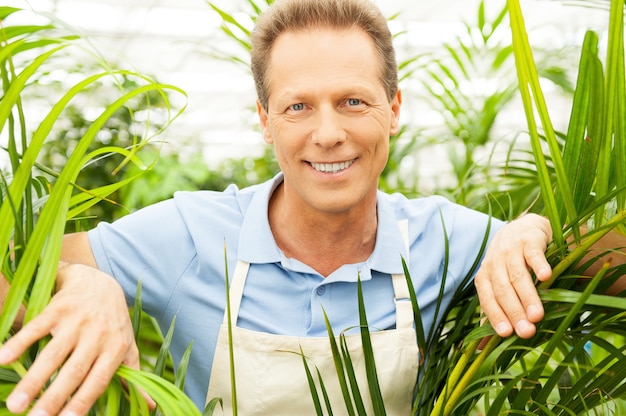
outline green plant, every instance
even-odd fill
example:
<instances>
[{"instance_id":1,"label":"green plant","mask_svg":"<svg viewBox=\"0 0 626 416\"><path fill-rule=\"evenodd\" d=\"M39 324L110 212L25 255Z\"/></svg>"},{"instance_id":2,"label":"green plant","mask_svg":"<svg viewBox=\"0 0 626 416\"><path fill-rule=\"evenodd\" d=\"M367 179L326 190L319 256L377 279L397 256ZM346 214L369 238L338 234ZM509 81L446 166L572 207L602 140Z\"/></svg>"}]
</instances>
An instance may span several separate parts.
<instances>
[{"instance_id":1,"label":"green plant","mask_svg":"<svg viewBox=\"0 0 626 416\"><path fill-rule=\"evenodd\" d=\"M424 70L416 74L426 92L422 99L441 117L442 121L423 132L422 142L445 148L447 160L452 168L453 180L437 191L466 206L479 206L488 190L498 189L500 185L497 177L489 175L490 157L485 164L482 155L489 146L495 146L500 140L494 128L502 112L516 96L518 90L514 66L513 51L508 34L508 16L505 2L491 18L485 1L479 1L475 20L463 22L464 31L436 51L427 54L421 61ZM545 80L549 80L568 95L574 90L568 77L568 69L572 66L570 49L544 51L535 47L540 77Z\"/></svg>"},{"instance_id":2,"label":"green plant","mask_svg":"<svg viewBox=\"0 0 626 416\"><path fill-rule=\"evenodd\" d=\"M76 36L61 33L51 25L5 25L6 20L22 11L18 8L0 7L0 74L2 81L2 98L0 102L0 130L8 139L6 150L11 168L0 175L0 244L2 263L1 273L11 284L0 318L0 339L4 341L11 336L11 329L21 306L26 306L25 323L43 310L52 295L60 253L61 241L67 221L75 219L86 210L130 182L134 178L90 188L81 185L80 171L93 160L121 154L120 166L131 164L148 167L152 162L143 163L138 152L162 129L151 129L149 116L143 130L134 137L130 147L102 147L89 151L90 144L114 114L124 108L129 111L134 100L144 100L146 109L151 108L150 101L157 95L165 110L165 127L180 113L171 109L166 93L185 94L179 88L162 84L136 73L104 67L96 72L84 74L79 81L60 92L54 103L45 109L45 115L41 120L35 119L32 106L40 103L25 100L32 88L44 92L46 75L56 68L67 68L73 58L89 56ZM195 406L178 388L158 375L134 370L122 366L98 403L99 409L93 411L101 414L150 414L138 388L148 392L159 404L162 414L198 414ZM59 172L36 161L51 131L66 116L65 109L88 93L91 87L105 80L115 95L77 140L67 162ZM2 368L0 372L0 401L3 402L45 342L45 340L9 368ZM50 179L37 178L37 172L45 172ZM122 378L128 381L128 388L122 388ZM132 80L132 85L124 84L123 80Z\"/></svg>"},{"instance_id":3,"label":"green plant","mask_svg":"<svg viewBox=\"0 0 626 416\"><path fill-rule=\"evenodd\" d=\"M271 148L266 147L262 156L223 160L215 169L209 169L199 152L187 157L175 154L159 154L157 163L148 171L120 190L120 204L126 209L131 211L171 197L176 191L205 189L210 190L223 190L231 184L237 184L240 188L270 179L280 171ZM142 170L138 167L130 166L124 175L135 176Z\"/></svg>"},{"instance_id":4,"label":"green plant","mask_svg":"<svg viewBox=\"0 0 626 416\"><path fill-rule=\"evenodd\" d=\"M63 122L54 127L44 144L37 160L39 166L45 166L47 171L59 172L63 167L77 142L89 128L92 122L91 112L95 109L105 107L116 98L117 88L112 86L106 78L84 88L81 99L70 102L64 110ZM88 152L107 147L132 149L138 145L138 135L132 133L149 127L141 120L145 117L150 117L149 136L165 127L163 116L167 111L167 102L161 91L156 90L130 101L110 116L89 146ZM80 178L81 186L87 189L96 188L132 176L139 177L140 170L146 170L144 166L138 166L131 175L125 173L136 164L124 163L125 155L112 153L103 157L92 160L81 169ZM114 192L102 203L95 205L84 212L79 224L69 223L71 229L92 228L96 221L113 221L128 212L120 197L123 188ZM87 61L69 69L64 73L65 68L55 68L53 80L48 82L46 74L39 78L38 82L45 83L50 92L49 96L55 96L54 91L63 91L69 87L64 79L74 79L78 74L93 73L97 67L95 62ZM141 86L132 75L121 74L116 81L122 88L130 90ZM156 149L152 152L147 148L142 151L145 160L156 160L160 144L156 143L148 146ZM37 100L45 103L46 97L41 97ZM51 175L42 172L49 180ZM32 99L25 95L24 100Z\"/></svg>"},{"instance_id":5,"label":"green plant","mask_svg":"<svg viewBox=\"0 0 626 416\"><path fill-rule=\"evenodd\" d=\"M624 84L624 6L621 0L611 1L608 49L605 68L598 55L598 38L594 32L588 31L582 53L569 130L564 145L560 146L552 126L543 96L518 1L508 0L517 70L541 192L542 209L551 222L555 239L547 255L554 267L552 280L538 286L545 305L546 315L533 339L525 340L514 337L504 340L495 336L488 326L477 327L464 339L462 348L436 356L435 361L447 355L453 356L447 378L434 409L418 413L438 415L465 414L480 400L487 415L510 413L537 413L554 415L595 414L619 407L613 401L626 393L623 374L626 370L624 335L626 302L622 299L603 295L608 286L624 273L624 267L611 267L609 253L599 256L606 263L593 278L580 283L580 279L589 263L578 264L592 243L611 230L623 230L626 214L624 210L624 176L608 174L620 171L624 165L624 106L626 99ZM477 351L479 340L488 335L492 337L482 351ZM542 146L540 131L549 147L549 164ZM569 240L574 240L579 247L568 252ZM619 340L615 345L607 341L607 337Z\"/></svg>"}]
</instances>

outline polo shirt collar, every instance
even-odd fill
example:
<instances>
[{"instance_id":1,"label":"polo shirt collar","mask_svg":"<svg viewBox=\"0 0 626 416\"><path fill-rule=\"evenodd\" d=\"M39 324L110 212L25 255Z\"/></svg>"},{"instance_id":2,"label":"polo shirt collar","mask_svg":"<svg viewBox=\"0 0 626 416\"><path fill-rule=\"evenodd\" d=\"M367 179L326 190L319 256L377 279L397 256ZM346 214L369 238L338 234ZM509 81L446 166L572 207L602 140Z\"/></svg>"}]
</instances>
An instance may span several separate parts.
<instances>
[{"instance_id":1,"label":"polo shirt collar","mask_svg":"<svg viewBox=\"0 0 626 416\"><path fill-rule=\"evenodd\" d=\"M238 258L252 264L277 263L282 261L282 256L271 231L268 218L268 209L270 197L274 191L283 182L283 174L279 173L271 180L259 185L251 200L245 213L239 237ZM378 218L378 223L375 249L366 264L373 270L388 274L394 274L403 273L401 257L407 258L405 244L398 226L394 207L386 194L379 191L377 200Z\"/></svg>"},{"instance_id":2,"label":"polo shirt collar","mask_svg":"<svg viewBox=\"0 0 626 416\"><path fill-rule=\"evenodd\" d=\"M379 190L377 200L377 210L378 222L376 242L374 250L369 260L370 269L387 274L403 274L402 259L403 257L408 263L407 248L399 226L395 208L389 196Z\"/></svg>"},{"instance_id":3,"label":"polo shirt collar","mask_svg":"<svg viewBox=\"0 0 626 416\"><path fill-rule=\"evenodd\" d=\"M261 184L254 193L252 197L249 205L244 213L244 219L240 231L238 247L238 259L252 264L257 263L273 263L280 262L281 258L281 253L276 243L269 224L268 209L270 197L274 191L283 181L282 171L272 179Z\"/></svg>"}]
</instances>

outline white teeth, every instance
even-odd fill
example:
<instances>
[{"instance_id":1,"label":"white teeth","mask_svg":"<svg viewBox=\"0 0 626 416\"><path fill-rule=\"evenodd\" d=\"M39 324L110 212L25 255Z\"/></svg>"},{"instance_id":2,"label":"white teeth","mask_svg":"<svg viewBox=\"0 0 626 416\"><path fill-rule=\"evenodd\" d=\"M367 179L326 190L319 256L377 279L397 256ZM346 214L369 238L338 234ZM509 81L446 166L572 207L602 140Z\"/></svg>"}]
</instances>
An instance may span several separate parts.
<instances>
[{"instance_id":1,"label":"white teeth","mask_svg":"<svg viewBox=\"0 0 626 416\"><path fill-rule=\"evenodd\" d=\"M354 160L344 162L336 163L315 163L311 162L311 166L315 169L322 172L331 173L337 173L348 168L354 161Z\"/></svg>"}]
</instances>

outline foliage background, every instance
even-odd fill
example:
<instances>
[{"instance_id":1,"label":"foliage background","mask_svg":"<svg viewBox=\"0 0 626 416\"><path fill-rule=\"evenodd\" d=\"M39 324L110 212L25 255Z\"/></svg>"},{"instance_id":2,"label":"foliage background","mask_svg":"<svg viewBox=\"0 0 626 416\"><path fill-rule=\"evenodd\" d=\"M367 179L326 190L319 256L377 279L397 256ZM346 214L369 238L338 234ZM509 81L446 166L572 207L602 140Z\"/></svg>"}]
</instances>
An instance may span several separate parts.
<instances>
[{"instance_id":1,"label":"foliage background","mask_svg":"<svg viewBox=\"0 0 626 416\"><path fill-rule=\"evenodd\" d=\"M539 187L530 148L509 137L500 137L493 129L502 111L513 99L515 91L514 67L505 32L509 30L503 9L488 13L481 2L474 16L465 22L466 35L449 41L439 53L419 53L405 57L401 63L403 81L421 83L424 101L443 115L443 123L435 129L420 128L410 125L393 139L390 163L381 181L382 189L400 190L409 195L419 195L433 192L440 193L471 207L487 210L486 195L495 202L495 216L510 219L529 207L540 213L545 207L543 203L536 203ZM119 155L92 160L81 173L81 185L90 190L112 182L121 182L142 172L142 176L109 197L109 201L95 206L71 224L77 229L90 227L95 221L113 219L139 207L169 197L175 189L223 189L226 184L234 182L242 186L268 178L278 170L269 150L260 156L230 159L211 169L207 167L198 148L183 153L158 151L167 147L168 139L143 149L148 160L159 160L147 173L143 164L120 165ZM72 148L70 139L83 137L94 118L85 110L106 105L111 100L106 95L108 85L96 85L86 94L102 102L86 106L82 103L67 108L64 123L56 127L46 145L39 161L44 168L40 173L45 176L62 169ZM157 94L144 101L135 102L114 114L92 144L91 151L106 145L128 148L136 145L136 139L132 133L145 108L142 103L149 102L151 108L158 108L163 97ZM567 94L573 91L572 59L580 51L564 49L543 51L535 49L539 72L545 83L559 86ZM452 168L450 176L445 180L424 184L412 158L417 148L438 153ZM143 337L146 348L145 365L153 368L160 337L157 331L150 331ZM484 76L502 81L495 88L479 91L463 87ZM82 63L75 68L66 69L66 76L58 74L51 78L59 80L87 70ZM251 19L256 11L248 7L247 12L240 13L231 25ZM232 63L237 60L229 48L221 57ZM54 89L54 82L45 84L47 74L37 81ZM245 52L245 29L238 42ZM126 78L121 84L132 89L132 80ZM158 131L162 125L157 119L151 126ZM58 82L59 94L67 87L63 82Z\"/></svg>"}]
</instances>

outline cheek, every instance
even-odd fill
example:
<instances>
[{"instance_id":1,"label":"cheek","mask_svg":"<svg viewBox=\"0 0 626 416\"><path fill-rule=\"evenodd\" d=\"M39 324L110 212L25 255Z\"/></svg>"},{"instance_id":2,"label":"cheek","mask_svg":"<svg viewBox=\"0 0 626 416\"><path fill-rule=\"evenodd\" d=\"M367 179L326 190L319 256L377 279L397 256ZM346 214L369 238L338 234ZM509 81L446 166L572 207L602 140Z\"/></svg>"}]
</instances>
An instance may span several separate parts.
<instances>
[{"instance_id":1,"label":"cheek","mask_svg":"<svg viewBox=\"0 0 626 416\"><path fill-rule=\"evenodd\" d=\"M278 161L282 163L288 158L295 154L302 146L297 143L296 136L288 128L272 126L268 131L266 142L272 144Z\"/></svg>"},{"instance_id":2,"label":"cheek","mask_svg":"<svg viewBox=\"0 0 626 416\"><path fill-rule=\"evenodd\" d=\"M389 155L389 141L388 139L383 141L378 145L376 152L377 150L377 159L380 161L381 165L380 169L381 173L388 161Z\"/></svg>"}]
</instances>

